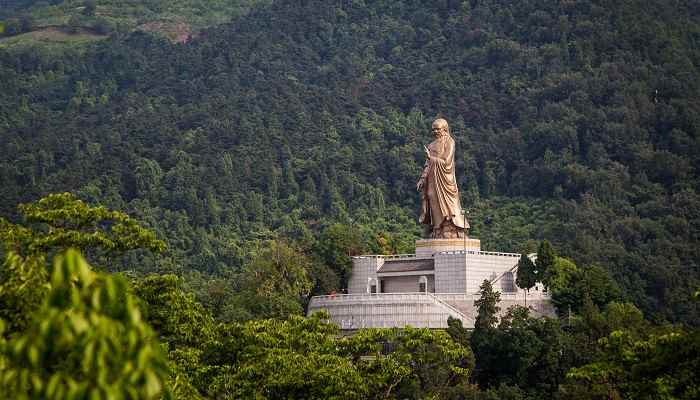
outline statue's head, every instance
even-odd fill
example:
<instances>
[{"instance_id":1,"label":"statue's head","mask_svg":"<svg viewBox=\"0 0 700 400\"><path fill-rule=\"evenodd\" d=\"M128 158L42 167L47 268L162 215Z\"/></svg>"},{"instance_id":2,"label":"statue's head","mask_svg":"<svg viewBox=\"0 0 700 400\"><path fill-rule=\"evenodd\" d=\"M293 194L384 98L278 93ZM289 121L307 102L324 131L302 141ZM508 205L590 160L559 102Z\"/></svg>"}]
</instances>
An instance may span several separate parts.
<instances>
[{"instance_id":1,"label":"statue's head","mask_svg":"<svg viewBox=\"0 0 700 400\"><path fill-rule=\"evenodd\" d=\"M435 138L438 138L444 136L449 135L449 127L447 121L444 119L440 118L435 120L432 124L432 131Z\"/></svg>"}]
</instances>

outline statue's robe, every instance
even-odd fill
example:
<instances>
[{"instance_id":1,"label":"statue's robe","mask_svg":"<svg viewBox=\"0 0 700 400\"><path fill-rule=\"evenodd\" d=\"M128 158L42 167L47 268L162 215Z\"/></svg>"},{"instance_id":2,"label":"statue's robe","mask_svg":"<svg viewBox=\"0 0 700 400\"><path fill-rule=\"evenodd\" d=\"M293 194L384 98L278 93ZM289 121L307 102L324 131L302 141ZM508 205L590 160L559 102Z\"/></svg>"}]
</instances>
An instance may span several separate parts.
<instances>
[{"instance_id":1,"label":"statue's robe","mask_svg":"<svg viewBox=\"0 0 700 400\"><path fill-rule=\"evenodd\" d=\"M424 181L421 212L419 223L431 225L433 230L438 230L446 219L451 221L457 228L466 229L470 227L462 215L458 190L456 182L454 157L455 145L454 139L449 135L445 135L431 142L428 148L431 158L426 161L421 177Z\"/></svg>"}]
</instances>

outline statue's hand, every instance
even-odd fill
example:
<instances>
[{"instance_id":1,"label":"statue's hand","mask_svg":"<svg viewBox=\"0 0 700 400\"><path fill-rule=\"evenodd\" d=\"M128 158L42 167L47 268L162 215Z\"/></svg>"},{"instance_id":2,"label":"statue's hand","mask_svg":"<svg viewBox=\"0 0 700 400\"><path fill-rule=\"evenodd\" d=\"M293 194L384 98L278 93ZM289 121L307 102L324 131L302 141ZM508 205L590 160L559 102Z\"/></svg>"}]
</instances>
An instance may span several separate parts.
<instances>
[{"instance_id":1,"label":"statue's hand","mask_svg":"<svg viewBox=\"0 0 700 400\"><path fill-rule=\"evenodd\" d=\"M424 181L425 180L421 179L417 182L416 189L417 187L417 191L421 191L424 185Z\"/></svg>"},{"instance_id":2,"label":"statue's hand","mask_svg":"<svg viewBox=\"0 0 700 400\"><path fill-rule=\"evenodd\" d=\"M426 155L427 159L429 159L430 161L431 157L430 152L427 147L424 146L424 148Z\"/></svg>"}]
</instances>

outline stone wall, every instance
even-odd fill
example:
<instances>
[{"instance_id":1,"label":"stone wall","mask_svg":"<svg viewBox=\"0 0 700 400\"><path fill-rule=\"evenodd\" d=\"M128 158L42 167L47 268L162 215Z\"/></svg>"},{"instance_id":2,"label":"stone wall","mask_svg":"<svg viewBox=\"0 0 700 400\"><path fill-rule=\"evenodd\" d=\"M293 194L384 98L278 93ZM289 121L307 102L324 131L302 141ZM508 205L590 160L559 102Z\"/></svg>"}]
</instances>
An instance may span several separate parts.
<instances>
[{"instance_id":1,"label":"stone wall","mask_svg":"<svg viewBox=\"0 0 700 400\"><path fill-rule=\"evenodd\" d=\"M415 293L419 292L419 285L421 276L425 276L427 281L427 290L432 293L435 292L435 281L432 273L425 275L392 276L382 276L378 278L382 283L383 289L383 293Z\"/></svg>"},{"instance_id":2,"label":"stone wall","mask_svg":"<svg viewBox=\"0 0 700 400\"><path fill-rule=\"evenodd\" d=\"M308 311L309 315L322 310L328 311L332 320L344 330L354 330L364 328L377 328L404 327L408 325L421 328L447 328L447 320L450 316L461 320L464 327L473 327L473 320L465 317L457 310L442 302L433 295L412 293L413 294L381 294L316 296L312 298Z\"/></svg>"},{"instance_id":3,"label":"stone wall","mask_svg":"<svg viewBox=\"0 0 700 400\"><path fill-rule=\"evenodd\" d=\"M383 258L374 256L364 256L362 257L353 257L353 270L348 285L348 293L355 294L364 294L368 293L368 285L372 282L377 282L377 269L383 264Z\"/></svg>"}]
</instances>

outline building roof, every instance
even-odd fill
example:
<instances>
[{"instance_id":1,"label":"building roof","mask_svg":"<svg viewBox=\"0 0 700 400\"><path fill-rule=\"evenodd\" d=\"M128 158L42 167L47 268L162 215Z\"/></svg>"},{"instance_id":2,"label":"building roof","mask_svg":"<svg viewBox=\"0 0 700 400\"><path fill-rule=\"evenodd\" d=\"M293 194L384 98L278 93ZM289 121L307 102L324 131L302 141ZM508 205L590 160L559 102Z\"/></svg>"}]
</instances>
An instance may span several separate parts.
<instances>
[{"instance_id":1,"label":"building roof","mask_svg":"<svg viewBox=\"0 0 700 400\"><path fill-rule=\"evenodd\" d=\"M413 259L386 260L382 266L378 269L377 273L393 273L398 272L421 271L434 271L434 259L417 259L413 258Z\"/></svg>"}]
</instances>

